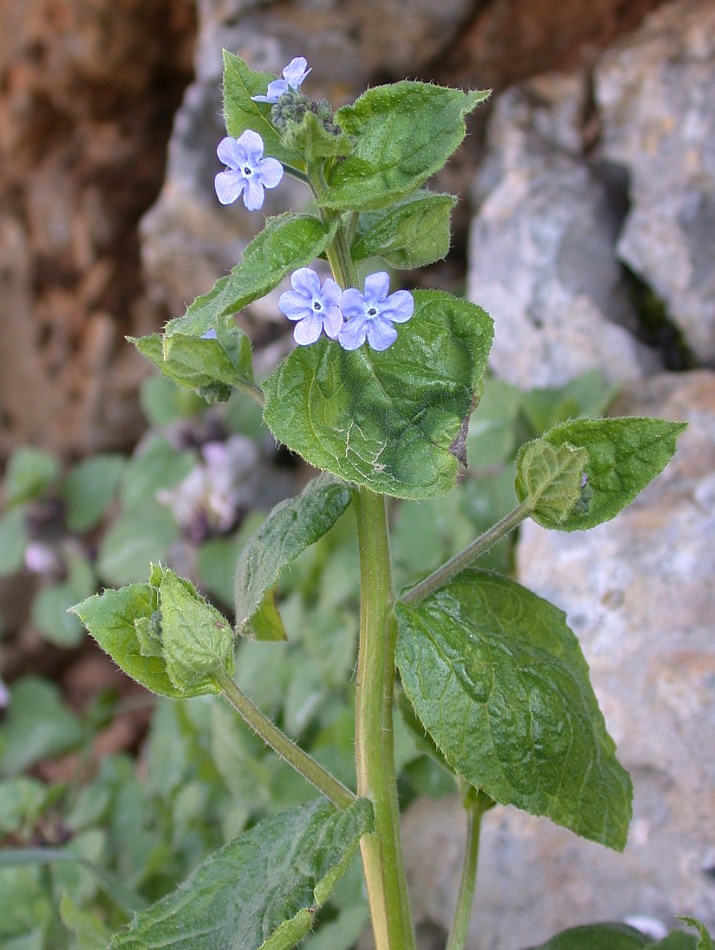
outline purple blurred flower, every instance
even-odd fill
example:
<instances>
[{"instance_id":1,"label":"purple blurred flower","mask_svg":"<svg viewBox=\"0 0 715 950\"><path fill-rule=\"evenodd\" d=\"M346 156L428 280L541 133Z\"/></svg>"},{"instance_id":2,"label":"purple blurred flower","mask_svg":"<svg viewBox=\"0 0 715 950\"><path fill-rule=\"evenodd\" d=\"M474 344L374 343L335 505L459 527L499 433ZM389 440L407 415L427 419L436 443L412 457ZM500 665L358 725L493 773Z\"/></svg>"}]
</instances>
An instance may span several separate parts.
<instances>
[{"instance_id":1,"label":"purple blurred flower","mask_svg":"<svg viewBox=\"0 0 715 950\"><path fill-rule=\"evenodd\" d=\"M330 339L336 339L343 325L343 318L339 307L341 292L339 287L333 279L327 278L321 288L320 278L314 270L304 267L295 271L291 277L291 285L293 289L282 294L278 304L279 308L289 320L297 321L294 331L294 339L301 345L308 345L316 342L323 330Z\"/></svg>"},{"instance_id":2,"label":"purple blurred flower","mask_svg":"<svg viewBox=\"0 0 715 950\"><path fill-rule=\"evenodd\" d=\"M414 312L414 303L411 292L401 290L389 295L389 276L385 271L369 275L365 280L364 294L353 288L345 290L342 294L339 307L347 321L340 331L338 338L341 346L347 350L355 350L367 340L371 348L381 351L391 346L397 338L397 332L393 324L407 322Z\"/></svg>"},{"instance_id":3,"label":"purple blurred flower","mask_svg":"<svg viewBox=\"0 0 715 950\"><path fill-rule=\"evenodd\" d=\"M215 178L215 188L218 200L225 205L235 202L242 194L245 207L249 210L258 210L263 206L265 188L273 188L278 185L283 175L283 167L280 162L273 158L263 158L264 143L260 135L253 130L245 130L238 139L227 137L218 144L217 153L220 160L227 166L226 170L217 174Z\"/></svg>"},{"instance_id":4,"label":"purple blurred flower","mask_svg":"<svg viewBox=\"0 0 715 950\"><path fill-rule=\"evenodd\" d=\"M281 71L284 78L270 82L267 88L267 95L262 95L251 97L255 101L277 103L281 95L287 92L289 88L297 91L311 70L307 66L307 60L302 57L296 57Z\"/></svg>"}]
</instances>

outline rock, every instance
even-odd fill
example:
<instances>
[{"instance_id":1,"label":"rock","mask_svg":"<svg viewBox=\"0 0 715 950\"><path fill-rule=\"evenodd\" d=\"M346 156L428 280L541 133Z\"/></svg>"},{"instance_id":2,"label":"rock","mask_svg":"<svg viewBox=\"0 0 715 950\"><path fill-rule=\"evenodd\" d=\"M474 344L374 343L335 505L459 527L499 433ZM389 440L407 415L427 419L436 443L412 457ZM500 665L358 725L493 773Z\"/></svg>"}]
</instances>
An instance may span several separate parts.
<instances>
[{"instance_id":1,"label":"rock","mask_svg":"<svg viewBox=\"0 0 715 950\"><path fill-rule=\"evenodd\" d=\"M655 356L628 331L638 323L614 249L624 213L620 182L582 157L580 117L585 104L585 90L583 77L547 75L505 92L497 100L489 125L486 158L478 172L474 195L480 207L473 220L470 238L468 297L485 308L495 320L495 340L489 359L497 376L524 387L558 385L588 369L599 368L610 381L639 378L657 367Z\"/></svg>"},{"instance_id":2,"label":"rock","mask_svg":"<svg viewBox=\"0 0 715 950\"><path fill-rule=\"evenodd\" d=\"M627 169L630 180L630 207L618 245L618 255L664 302L671 320L682 330L688 345L703 363L715 363L715 270L712 251L715 240L715 6L708 0L685 0L664 6L650 16L634 34L620 41L603 56L595 72L595 97L602 128L599 154Z\"/></svg>"},{"instance_id":3,"label":"rock","mask_svg":"<svg viewBox=\"0 0 715 950\"><path fill-rule=\"evenodd\" d=\"M616 407L619 413L688 420L689 427L680 440L676 456L663 473L616 519L587 532L557 533L528 522L521 529L517 557L518 580L564 609L590 664L593 684L623 765L631 772L635 787L634 816L624 855L582 840L549 822L503 807L486 814L470 946L486 950L532 946L565 927L598 920L647 916L675 928L675 914L691 914L712 927L715 922L715 761L709 753L715 743L715 655L711 623L715 612L715 547L715 374L699 371L685 374L664 374L628 386ZM424 801L410 808L405 820L405 844L414 904L421 917L447 928L454 908L461 864L464 820L459 803Z\"/></svg>"}]
</instances>

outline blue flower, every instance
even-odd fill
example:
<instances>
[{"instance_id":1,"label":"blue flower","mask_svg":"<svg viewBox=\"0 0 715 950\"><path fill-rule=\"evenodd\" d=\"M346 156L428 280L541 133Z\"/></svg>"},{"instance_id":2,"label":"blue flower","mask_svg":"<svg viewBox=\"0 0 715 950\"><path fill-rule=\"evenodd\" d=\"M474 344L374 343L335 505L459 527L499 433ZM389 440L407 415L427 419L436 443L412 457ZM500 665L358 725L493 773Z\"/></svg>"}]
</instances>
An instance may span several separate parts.
<instances>
[{"instance_id":1,"label":"blue flower","mask_svg":"<svg viewBox=\"0 0 715 950\"><path fill-rule=\"evenodd\" d=\"M289 320L298 321L294 330L294 338L299 345L308 345L316 342L323 330L330 339L336 339L343 324L343 318L339 306L341 291L335 280L327 278L322 286L318 274L310 268L300 268L291 275L291 285L293 289L282 294L278 304L279 308Z\"/></svg>"},{"instance_id":2,"label":"blue flower","mask_svg":"<svg viewBox=\"0 0 715 950\"><path fill-rule=\"evenodd\" d=\"M296 57L281 71L284 78L270 82L267 88L267 95L252 96L253 101L277 103L281 95L287 92L289 88L297 91L311 70L307 66L307 60L302 57Z\"/></svg>"},{"instance_id":3,"label":"blue flower","mask_svg":"<svg viewBox=\"0 0 715 950\"><path fill-rule=\"evenodd\" d=\"M251 211L261 209L264 199L264 189L277 187L283 175L283 167L280 162L273 158L263 158L264 143L260 135L253 130L245 130L238 139L227 137L218 144L217 153L220 160L227 166L226 170L217 174L215 178L215 188L218 200L225 205L235 202L242 194L245 207Z\"/></svg>"},{"instance_id":4,"label":"blue flower","mask_svg":"<svg viewBox=\"0 0 715 950\"><path fill-rule=\"evenodd\" d=\"M345 290L341 295L340 308L347 321L340 331L338 338L341 346L347 350L355 350L367 340L371 348L381 351L391 346L397 338L397 332L393 324L407 322L414 312L414 301L410 292L401 290L389 295L389 275L383 271L369 275L365 280L364 294L353 288Z\"/></svg>"}]
</instances>

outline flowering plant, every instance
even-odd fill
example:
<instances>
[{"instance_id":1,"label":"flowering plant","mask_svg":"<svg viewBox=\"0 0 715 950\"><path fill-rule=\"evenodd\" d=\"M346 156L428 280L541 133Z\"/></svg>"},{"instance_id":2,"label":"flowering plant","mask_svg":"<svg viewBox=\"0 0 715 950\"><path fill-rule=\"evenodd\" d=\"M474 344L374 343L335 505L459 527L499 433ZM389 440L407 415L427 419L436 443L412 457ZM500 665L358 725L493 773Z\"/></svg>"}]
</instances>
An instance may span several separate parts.
<instances>
[{"instance_id":1,"label":"flowering plant","mask_svg":"<svg viewBox=\"0 0 715 950\"><path fill-rule=\"evenodd\" d=\"M479 402L492 334L492 319L476 304L437 290L393 290L387 269L360 274L375 257L393 271L415 269L447 255L454 198L423 187L463 141L466 115L488 95L411 81L373 88L334 114L326 101L311 101L301 90L310 71L304 58L293 59L279 79L225 53L224 96L227 137L220 143L216 193L223 204L242 198L249 211L262 207L265 189L279 186L284 171L307 185L314 210L271 217L231 272L159 333L133 342L166 376L216 402L238 390L258 403L275 438L320 471L300 495L277 505L241 551L235 577L235 627L170 568L152 565L147 582L92 596L73 609L125 672L158 694L178 699L221 693L257 734L320 792L320 797L256 824L209 859L174 893L136 915L128 930L114 936L110 947L289 948L301 940L356 850L361 852L377 950L414 950L415 944L401 845L393 734L393 707L398 693L406 724L442 766L457 776L467 817L467 848L449 950L464 948L472 899L481 819L497 802L541 815L609 848L624 848L631 811L631 781L619 763L589 680L586 662L562 612L505 575L473 569L474 561L527 517L560 532L586 529L613 518L668 462L683 424L654 419L575 419L557 425L519 451L513 510L413 587L394 592L386 499L432 499L448 493L463 466L468 422ZM361 603L356 688L354 789L341 782L270 721L234 682L236 636L279 641L287 636L276 595L281 572L305 549L326 534L349 508L355 521L360 565ZM232 316L289 278L277 305L294 326L295 348L260 385L253 377L250 343ZM578 936L561 935L559 948L639 946L625 928L602 925ZM311 265L325 257L333 274L323 280Z\"/></svg>"}]
</instances>

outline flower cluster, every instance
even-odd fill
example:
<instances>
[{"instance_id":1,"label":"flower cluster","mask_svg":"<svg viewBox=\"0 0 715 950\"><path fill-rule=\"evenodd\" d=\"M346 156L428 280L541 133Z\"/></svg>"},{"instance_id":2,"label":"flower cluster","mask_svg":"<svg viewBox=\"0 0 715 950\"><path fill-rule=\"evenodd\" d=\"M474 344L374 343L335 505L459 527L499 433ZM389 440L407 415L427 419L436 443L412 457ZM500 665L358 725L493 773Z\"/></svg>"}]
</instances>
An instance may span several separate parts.
<instances>
[{"instance_id":1,"label":"flower cluster","mask_svg":"<svg viewBox=\"0 0 715 950\"><path fill-rule=\"evenodd\" d=\"M354 287L341 291L335 281L329 278L321 285L319 275L311 268L300 268L291 277L292 290L281 294L278 307L289 319L296 322L294 337L298 344L307 345L316 342L323 330L330 339L336 339L345 350L355 350L367 341L371 348L378 351L385 350L395 342L398 335L393 323L404 323L410 319L414 310L414 301L410 292L402 290L389 294L389 275L384 272L373 273L366 278L363 293Z\"/></svg>"},{"instance_id":2,"label":"flower cluster","mask_svg":"<svg viewBox=\"0 0 715 950\"><path fill-rule=\"evenodd\" d=\"M321 283L319 275L312 269L303 266L291 276L292 290L282 293L278 307L288 319L295 322L294 337L299 345L309 345L316 342L323 332L347 350L355 350L367 342L373 350L384 351L395 342L398 333L393 324L407 322L413 314L414 302L411 294L404 290L389 294L389 276L385 271L369 275L365 281L364 292L352 287L343 291L331 277ZM242 196L247 210L259 210L263 205L265 189L277 187L285 171L278 159L263 157L264 143L258 132L246 129L238 139L227 137L218 144L217 155L227 168L215 176L215 188L220 203L230 204ZM283 78L269 82L266 95L252 96L254 101L272 104L274 121L281 129L285 124L284 111L295 118L296 112L310 107L330 131L337 131L327 103L312 103L298 91L310 70L304 57L295 57L282 71Z\"/></svg>"}]
</instances>

